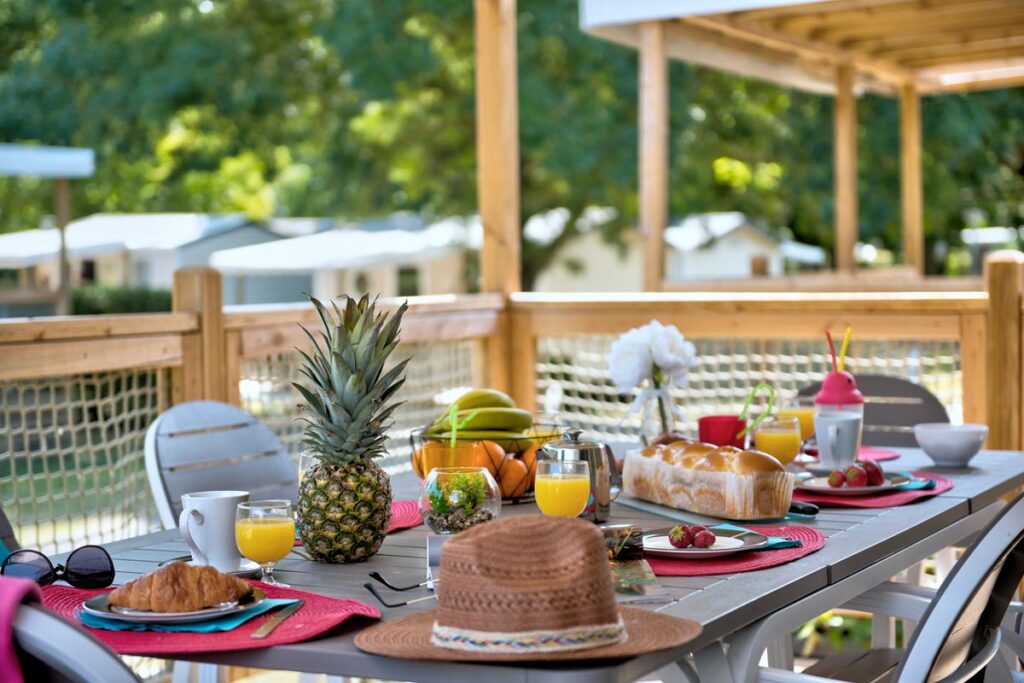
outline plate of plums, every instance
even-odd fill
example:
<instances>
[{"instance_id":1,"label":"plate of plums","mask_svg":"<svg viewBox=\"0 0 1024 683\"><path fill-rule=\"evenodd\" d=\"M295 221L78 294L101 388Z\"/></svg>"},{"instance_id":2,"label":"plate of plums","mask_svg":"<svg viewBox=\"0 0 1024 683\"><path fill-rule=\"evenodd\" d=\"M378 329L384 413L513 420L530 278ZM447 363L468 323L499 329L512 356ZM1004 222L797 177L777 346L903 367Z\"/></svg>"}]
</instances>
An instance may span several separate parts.
<instances>
[{"instance_id":1,"label":"plate of plums","mask_svg":"<svg viewBox=\"0 0 1024 683\"><path fill-rule=\"evenodd\" d=\"M672 528L658 530L646 533L643 540L645 554L672 559L707 559L730 555L740 552L764 548L770 540L764 535L746 530L721 527L708 528L702 525L688 525L682 524Z\"/></svg>"},{"instance_id":2,"label":"plate of plums","mask_svg":"<svg viewBox=\"0 0 1024 683\"><path fill-rule=\"evenodd\" d=\"M905 474L895 473L885 473L874 461L856 462L846 469L836 469L826 475L798 478L794 488L800 490L838 496L859 496L883 493L910 483L912 479Z\"/></svg>"}]
</instances>

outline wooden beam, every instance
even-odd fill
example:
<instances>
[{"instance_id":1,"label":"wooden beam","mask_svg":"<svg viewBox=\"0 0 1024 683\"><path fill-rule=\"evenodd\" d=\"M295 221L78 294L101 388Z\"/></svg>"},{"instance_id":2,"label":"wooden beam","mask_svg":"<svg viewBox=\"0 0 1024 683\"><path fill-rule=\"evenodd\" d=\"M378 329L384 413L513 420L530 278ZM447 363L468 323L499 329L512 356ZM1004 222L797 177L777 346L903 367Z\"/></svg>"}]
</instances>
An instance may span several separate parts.
<instances>
[{"instance_id":1,"label":"wooden beam","mask_svg":"<svg viewBox=\"0 0 1024 683\"><path fill-rule=\"evenodd\" d=\"M770 23L774 28L812 38L821 38L823 32L836 28L868 25L885 26L890 22L904 22L915 16L920 19L934 19L947 15L1000 10L1012 5L1015 0L907 0L909 1L888 4L871 7L847 8L840 6L840 11L799 13Z\"/></svg>"},{"instance_id":2,"label":"wooden beam","mask_svg":"<svg viewBox=\"0 0 1024 683\"><path fill-rule=\"evenodd\" d=\"M989 428L988 447L994 449L1018 449L1021 444L1020 430L1022 422L1021 409L1021 294L1024 287L1024 254L1014 251L1000 251L987 256L984 267L989 299L987 334L986 408Z\"/></svg>"},{"instance_id":3,"label":"wooden beam","mask_svg":"<svg viewBox=\"0 0 1024 683\"><path fill-rule=\"evenodd\" d=\"M477 175L478 205L484 232L481 254L481 287L483 291L507 293L521 290L520 197L516 29L516 0L474 0L475 48Z\"/></svg>"},{"instance_id":4,"label":"wooden beam","mask_svg":"<svg viewBox=\"0 0 1024 683\"><path fill-rule=\"evenodd\" d=\"M741 11L732 14L747 20L761 21L781 24L788 19L799 18L810 16L822 16L834 13L860 10L882 6L898 5L896 6L911 4L906 0L824 0L820 2L796 4Z\"/></svg>"},{"instance_id":5,"label":"wooden beam","mask_svg":"<svg viewBox=\"0 0 1024 683\"><path fill-rule=\"evenodd\" d=\"M933 67L962 67L966 70L976 63L1008 58L1012 58L1024 56L1024 47L1018 46L976 50L967 48L960 50L952 50L945 54L931 57L908 59L904 61L905 64L916 69L921 69Z\"/></svg>"},{"instance_id":6,"label":"wooden beam","mask_svg":"<svg viewBox=\"0 0 1024 683\"><path fill-rule=\"evenodd\" d=\"M43 319L22 318L0 319L0 344L19 342L35 342L74 339L111 338L152 334L185 333L199 330L198 317L193 313L161 313L114 315L72 316L61 318L48 317Z\"/></svg>"},{"instance_id":7,"label":"wooden beam","mask_svg":"<svg viewBox=\"0 0 1024 683\"><path fill-rule=\"evenodd\" d=\"M915 87L911 82L903 86L900 92L900 174L903 255L905 263L914 268L919 274L924 274L923 194L921 167L921 124L920 97Z\"/></svg>"},{"instance_id":8,"label":"wooden beam","mask_svg":"<svg viewBox=\"0 0 1024 683\"><path fill-rule=\"evenodd\" d=\"M648 22L640 25L639 85L638 92L639 156L638 173L640 226L644 241L644 289L650 291L660 290L663 285L665 268L664 233L668 218L668 65L665 41L665 25L660 22Z\"/></svg>"},{"instance_id":9,"label":"wooden beam","mask_svg":"<svg viewBox=\"0 0 1024 683\"><path fill-rule=\"evenodd\" d=\"M63 341L5 344L0 352L0 381L41 377L48 377L140 368L155 368L180 365L183 359L182 335L152 335L133 337L122 337L114 341L103 339L88 339Z\"/></svg>"},{"instance_id":10,"label":"wooden beam","mask_svg":"<svg viewBox=\"0 0 1024 683\"><path fill-rule=\"evenodd\" d=\"M952 51L985 49L1012 46L1024 44L1024 36L1021 28L1013 26L1001 26L971 31L942 31L910 34L899 39L877 39L870 41L861 41L857 51L870 53L880 58L890 60L901 60L947 54Z\"/></svg>"},{"instance_id":11,"label":"wooden beam","mask_svg":"<svg viewBox=\"0 0 1024 683\"><path fill-rule=\"evenodd\" d=\"M959 30L966 31L1010 24L1024 20L1024 7L1018 5L987 11L979 10L969 7L955 13L923 12L910 12L892 16L878 17L867 17L863 20L842 22L834 26L816 29L809 33L810 39L832 42L844 48L855 41L889 37L903 32L918 31L923 32L941 30Z\"/></svg>"},{"instance_id":12,"label":"wooden beam","mask_svg":"<svg viewBox=\"0 0 1024 683\"><path fill-rule=\"evenodd\" d=\"M928 89L928 93L967 92L1024 86L1024 70L1020 73L1009 76L998 76L987 78L982 76L974 77L954 83L939 85Z\"/></svg>"},{"instance_id":13,"label":"wooden beam","mask_svg":"<svg viewBox=\"0 0 1024 683\"><path fill-rule=\"evenodd\" d=\"M853 64L857 66L859 71L869 73L877 78L895 83L904 82L914 78L913 72L894 63L876 59L869 55L845 50L827 42L808 40L792 34L778 31L750 22L746 22L726 15L718 18L712 17L687 17L684 22L712 31L718 31L735 40L740 40L796 55L802 58L823 59L834 65Z\"/></svg>"},{"instance_id":14,"label":"wooden beam","mask_svg":"<svg viewBox=\"0 0 1024 683\"><path fill-rule=\"evenodd\" d=\"M854 249L858 234L857 151L857 115L854 91L855 74L851 65L838 66L836 83L837 91L834 104L834 158L835 232L835 270L852 272L856 268Z\"/></svg>"},{"instance_id":15,"label":"wooden beam","mask_svg":"<svg viewBox=\"0 0 1024 683\"><path fill-rule=\"evenodd\" d=\"M189 375L197 369L202 378L202 397L209 400L225 401L228 397L225 392L226 386L222 280L219 271L204 266L181 268L174 273L172 296L172 310L193 312L199 315L199 344L198 353L192 353L198 349L192 344L188 345L183 364L196 366L188 369Z\"/></svg>"}]
</instances>

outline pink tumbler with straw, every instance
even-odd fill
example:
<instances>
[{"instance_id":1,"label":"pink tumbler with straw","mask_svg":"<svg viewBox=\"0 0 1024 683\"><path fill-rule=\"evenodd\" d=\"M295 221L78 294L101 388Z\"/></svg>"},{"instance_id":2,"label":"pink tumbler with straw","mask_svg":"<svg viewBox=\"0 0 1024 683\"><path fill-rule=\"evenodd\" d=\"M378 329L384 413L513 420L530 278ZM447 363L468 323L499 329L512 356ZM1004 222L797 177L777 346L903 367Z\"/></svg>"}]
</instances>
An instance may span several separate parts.
<instances>
[{"instance_id":1,"label":"pink tumbler with straw","mask_svg":"<svg viewBox=\"0 0 1024 683\"><path fill-rule=\"evenodd\" d=\"M820 391L815 395L815 404L820 412L836 412L840 411L853 412L863 416L864 410L864 397L858 389L854 377L850 372L843 370L845 355L850 333L848 329L843 348L843 359L837 362L834 346L830 333L826 332L828 342L832 358L833 370L824 377Z\"/></svg>"}]
</instances>

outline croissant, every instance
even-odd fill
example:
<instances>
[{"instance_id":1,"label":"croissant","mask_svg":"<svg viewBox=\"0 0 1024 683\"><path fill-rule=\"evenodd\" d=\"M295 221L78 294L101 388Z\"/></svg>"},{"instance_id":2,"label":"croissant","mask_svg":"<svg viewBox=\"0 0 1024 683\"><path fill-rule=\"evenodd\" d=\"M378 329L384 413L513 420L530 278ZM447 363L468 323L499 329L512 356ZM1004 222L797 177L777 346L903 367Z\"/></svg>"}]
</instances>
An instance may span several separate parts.
<instances>
[{"instance_id":1,"label":"croissant","mask_svg":"<svg viewBox=\"0 0 1024 683\"><path fill-rule=\"evenodd\" d=\"M199 610L225 602L238 601L252 593L252 587L236 577L221 573L212 567L188 565L180 562L175 562L127 583L113 591L109 596L109 605L158 612L186 612Z\"/></svg>"}]
</instances>

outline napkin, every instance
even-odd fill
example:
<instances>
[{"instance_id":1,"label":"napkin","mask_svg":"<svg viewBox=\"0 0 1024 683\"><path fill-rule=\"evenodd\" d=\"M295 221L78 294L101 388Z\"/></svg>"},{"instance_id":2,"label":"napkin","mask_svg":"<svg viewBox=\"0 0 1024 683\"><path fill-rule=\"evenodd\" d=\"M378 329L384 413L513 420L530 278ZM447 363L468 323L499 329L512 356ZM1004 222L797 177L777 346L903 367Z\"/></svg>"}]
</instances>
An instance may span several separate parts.
<instances>
[{"instance_id":1,"label":"napkin","mask_svg":"<svg viewBox=\"0 0 1024 683\"><path fill-rule=\"evenodd\" d=\"M265 599L258 605L248 610L205 621L181 624L141 624L119 621L98 616L82 611L78 615L83 625L88 627L116 631L148 631L209 633L231 631L257 616L268 612L278 607L283 607L298 601L294 599Z\"/></svg>"},{"instance_id":2,"label":"napkin","mask_svg":"<svg viewBox=\"0 0 1024 683\"><path fill-rule=\"evenodd\" d=\"M899 473L903 476L909 477L911 481L905 484L895 487L896 490L906 491L915 490L927 490L934 489L936 485L935 480L915 477L910 473Z\"/></svg>"},{"instance_id":3,"label":"napkin","mask_svg":"<svg viewBox=\"0 0 1024 683\"><path fill-rule=\"evenodd\" d=\"M768 545L762 550L770 550L794 547L801 547L803 543L799 540L795 540L780 536L768 536ZM759 533L750 529L727 523L722 523L708 528L713 532L718 529L751 533Z\"/></svg>"}]
</instances>

